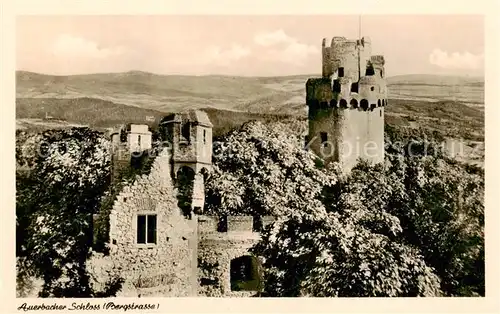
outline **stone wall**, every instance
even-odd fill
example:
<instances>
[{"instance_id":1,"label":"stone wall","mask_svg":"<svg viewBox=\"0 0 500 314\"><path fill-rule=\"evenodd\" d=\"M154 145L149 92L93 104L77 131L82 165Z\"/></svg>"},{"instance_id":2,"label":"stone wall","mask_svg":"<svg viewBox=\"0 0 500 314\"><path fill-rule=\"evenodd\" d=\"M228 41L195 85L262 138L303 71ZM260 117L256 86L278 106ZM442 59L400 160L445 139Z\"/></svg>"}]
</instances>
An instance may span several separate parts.
<instances>
[{"instance_id":1,"label":"stone wall","mask_svg":"<svg viewBox=\"0 0 500 314\"><path fill-rule=\"evenodd\" d=\"M234 297L245 297L255 295L257 291L231 291L230 265L232 260L244 256L252 255L249 251L260 239L260 233L252 231L253 221L253 217L249 216L227 216L227 232L218 232L217 227L218 217L210 216L198 216L198 249L199 281L200 285L198 290L200 295L215 297L227 296ZM261 218L264 226L271 224L274 220L274 217L266 216Z\"/></svg>"},{"instance_id":2,"label":"stone wall","mask_svg":"<svg viewBox=\"0 0 500 314\"><path fill-rule=\"evenodd\" d=\"M197 268L195 255L197 242L195 226L181 214L176 201L170 175L170 157L165 149L155 159L150 174L138 177L132 185L128 186L118 195L110 215L110 258L120 275L126 280L124 286L129 288L123 290L119 296L187 296L196 294L196 288L193 284ZM157 215L156 244L137 244L137 218L138 214L150 214Z\"/></svg>"}]
</instances>

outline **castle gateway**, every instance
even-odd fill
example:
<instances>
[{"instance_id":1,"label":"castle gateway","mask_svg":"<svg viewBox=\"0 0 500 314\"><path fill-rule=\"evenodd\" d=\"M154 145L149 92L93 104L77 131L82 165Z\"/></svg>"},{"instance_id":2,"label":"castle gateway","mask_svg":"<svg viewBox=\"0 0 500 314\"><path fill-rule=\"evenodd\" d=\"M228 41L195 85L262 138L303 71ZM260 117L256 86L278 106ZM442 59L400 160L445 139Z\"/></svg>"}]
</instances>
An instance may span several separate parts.
<instances>
[{"instance_id":1,"label":"castle gateway","mask_svg":"<svg viewBox=\"0 0 500 314\"><path fill-rule=\"evenodd\" d=\"M384 108L387 103L387 89L384 70L384 57L380 55L371 55L371 44L369 39L364 37L359 40L349 40L343 37L334 37L331 41L329 47L327 39L323 39L322 48L322 78L309 78L306 84L306 103L309 109L309 124L308 147L327 163L332 162L339 162L345 171L349 171L357 162L359 158L365 159L374 163L378 163L384 161Z\"/></svg>"}]
</instances>

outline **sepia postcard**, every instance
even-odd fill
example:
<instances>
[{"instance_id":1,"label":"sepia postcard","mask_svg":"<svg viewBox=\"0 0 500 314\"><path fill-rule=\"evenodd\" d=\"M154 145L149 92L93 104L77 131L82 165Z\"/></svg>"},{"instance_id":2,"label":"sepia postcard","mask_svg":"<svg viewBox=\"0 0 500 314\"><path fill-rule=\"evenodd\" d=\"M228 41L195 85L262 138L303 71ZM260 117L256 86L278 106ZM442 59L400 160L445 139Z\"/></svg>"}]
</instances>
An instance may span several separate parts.
<instances>
[{"instance_id":1,"label":"sepia postcard","mask_svg":"<svg viewBox=\"0 0 500 314\"><path fill-rule=\"evenodd\" d=\"M13 312L42 311L184 312L339 311L493 311L500 309L496 279L498 265L494 205L495 165L487 161L496 148L485 147L488 128L495 127L492 99L488 71L497 72L487 55L495 43L487 33L495 31L485 3L483 10L465 10L466 1L456 1L457 12L428 3L430 12L415 10L389 11L394 1L358 1L346 6L346 12L336 11L336 2L312 2L292 10L294 4L279 0L273 4L257 1L264 8L261 13L221 1L219 9L175 11L176 5L126 3L86 4L52 11L39 4L10 10L11 40L2 41L2 49L12 51L13 60L2 60L5 95L6 140L13 143L3 166L11 165L14 176L5 178L4 228L13 234L4 240L6 256L11 257L3 272L12 279L1 286L4 295L12 299L6 309ZM358 11L366 4L387 5L388 11ZM235 11L223 13L223 3Z\"/></svg>"}]
</instances>

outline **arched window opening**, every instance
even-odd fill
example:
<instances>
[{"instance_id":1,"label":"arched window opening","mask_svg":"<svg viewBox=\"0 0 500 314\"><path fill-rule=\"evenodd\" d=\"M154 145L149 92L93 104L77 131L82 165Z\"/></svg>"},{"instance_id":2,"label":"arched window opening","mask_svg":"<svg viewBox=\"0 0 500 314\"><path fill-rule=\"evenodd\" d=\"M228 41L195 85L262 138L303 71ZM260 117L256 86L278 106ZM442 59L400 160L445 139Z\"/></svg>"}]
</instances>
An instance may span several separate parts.
<instances>
[{"instance_id":1,"label":"arched window opening","mask_svg":"<svg viewBox=\"0 0 500 314\"><path fill-rule=\"evenodd\" d=\"M370 107L371 110L374 110L375 109L377 105L375 104L371 104Z\"/></svg>"},{"instance_id":2,"label":"arched window opening","mask_svg":"<svg viewBox=\"0 0 500 314\"><path fill-rule=\"evenodd\" d=\"M362 99L360 102L360 105L362 109L366 111L367 109L368 111L369 104L367 100L366 99Z\"/></svg>"},{"instance_id":3,"label":"arched window opening","mask_svg":"<svg viewBox=\"0 0 500 314\"><path fill-rule=\"evenodd\" d=\"M382 106L381 105L381 101L382 100L378 99L377 104L378 107Z\"/></svg>"},{"instance_id":4,"label":"arched window opening","mask_svg":"<svg viewBox=\"0 0 500 314\"><path fill-rule=\"evenodd\" d=\"M342 108L347 108L347 101L345 99L341 99L339 103L339 106Z\"/></svg>"},{"instance_id":5,"label":"arched window opening","mask_svg":"<svg viewBox=\"0 0 500 314\"><path fill-rule=\"evenodd\" d=\"M350 102L351 107L354 108L358 108L358 101L356 99L352 99Z\"/></svg>"},{"instance_id":6,"label":"arched window opening","mask_svg":"<svg viewBox=\"0 0 500 314\"><path fill-rule=\"evenodd\" d=\"M195 173L193 169L187 166L183 166L177 171L176 180L176 186L178 190L177 197L179 207L182 211L184 215L188 216L191 214L191 210Z\"/></svg>"},{"instance_id":7,"label":"arched window opening","mask_svg":"<svg viewBox=\"0 0 500 314\"><path fill-rule=\"evenodd\" d=\"M372 91L374 91L374 86L371 86L370 89Z\"/></svg>"},{"instance_id":8,"label":"arched window opening","mask_svg":"<svg viewBox=\"0 0 500 314\"><path fill-rule=\"evenodd\" d=\"M262 274L260 264L257 258L253 256L242 256L231 260L230 265L230 273L231 291L260 291L262 286Z\"/></svg>"}]
</instances>

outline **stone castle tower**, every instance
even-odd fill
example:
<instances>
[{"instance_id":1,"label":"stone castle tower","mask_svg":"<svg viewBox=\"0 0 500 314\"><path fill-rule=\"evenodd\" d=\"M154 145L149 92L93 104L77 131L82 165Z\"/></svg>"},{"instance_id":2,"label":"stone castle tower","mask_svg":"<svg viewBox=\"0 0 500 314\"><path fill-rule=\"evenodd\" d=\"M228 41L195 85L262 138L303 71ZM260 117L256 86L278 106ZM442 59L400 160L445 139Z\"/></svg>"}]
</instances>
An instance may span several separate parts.
<instances>
[{"instance_id":1,"label":"stone castle tower","mask_svg":"<svg viewBox=\"0 0 500 314\"><path fill-rule=\"evenodd\" d=\"M199 214L203 212L204 202L204 183L212 169L212 124L205 112L197 110L191 110L186 112L173 114L165 117L160 123L160 131L165 144L169 146L172 155L171 164L172 176L178 183L179 188L184 188L187 183L192 182L187 197L190 201L190 207L187 211Z\"/></svg>"},{"instance_id":2,"label":"stone castle tower","mask_svg":"<svg viewBox=\"0 0 500 314\"><path fill-rule=\"evenodd\" d=\"M327 163L332 162L339 162L345 171L349 171L357 163L358 157L375 163L382 162L384 158L384 108L387 103L387 87L385 79L384 67L385 61L382 55L371 55L371 41L365 37L358 40L350 40L343 37L334 37L328 45L327 39L323 39L322 48L322 78L309 78L306 84L306 100L309 110L308 118L309 122L308 147Z\"/></svg>"}]
</instances>

